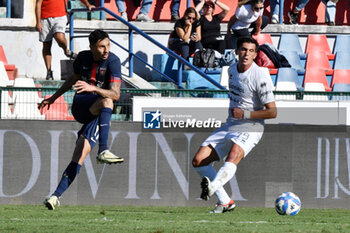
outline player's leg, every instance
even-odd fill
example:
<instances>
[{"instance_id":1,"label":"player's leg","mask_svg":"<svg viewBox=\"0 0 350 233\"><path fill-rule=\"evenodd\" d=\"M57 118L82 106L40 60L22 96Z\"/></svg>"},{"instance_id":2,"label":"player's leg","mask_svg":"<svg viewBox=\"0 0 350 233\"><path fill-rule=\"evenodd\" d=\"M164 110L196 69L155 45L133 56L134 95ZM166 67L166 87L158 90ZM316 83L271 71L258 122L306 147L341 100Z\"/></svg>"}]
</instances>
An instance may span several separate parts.
<instances>
[{"instance_id":1,"label":"player's leg","mask_svg":"<svg viewBox=\"0 0 350 233\"><path fill-rule=\"evenodd\" d=\"M263 134L262 130L259 132L235 132L229 133L227 137L231 140L233 144L230 149L228 155L224 164L219 170L217 175L213 181L208 180L207 182L208 194L209 198L216 190L224 185L235 175L237 168L238 163L257 145Z\"/></svg>"},{"instance_id":2,"label":"player's leg","mask_svg":"<svg viewBox=\"0 0 350 233\"><path fill-rule=\"evenodd\" d=\"M65 16L61 16L63 17L57 17L53 18L53 27L52 25L53 35L54 37L59 46L60 47L61 47L65 55L70 58L75 59L77 55L78 54L73 53L73 51L69 50L67 46L67 41L65 36L65 32L67 21L67 17Z\"/></svg>"},{"instance_id":3,"label":"player's leg","mask_svg":"<svg viewBox=\"0 0 350 233\"><path fill-rule=\"evenodd\" d=\"M51 49L52 45L52 41L46 41L42 43L44 44L43 45L42 54L46 68L47 72L46 80L52 80L53 78L53 76L51 68L52 58Z\"/></svg>"},{"instance_id":4,"label":"player's leg","mask_svg":"<svg viewBox=\"0 0 350 233\"><path fill-rule=\"evenodd\" d=\"M216 152L211 145L207 145L209 146L201 146L193 159L192 164L198 174L203 178L203 177L207 177L211 180L213 180L216 176L217 175L216 171L211 164L215 161L219 161L219 157ZM221 187L216 190L215 194L219 200L218 204L221 205L225 205L229 203L233 202L226 192L223 187ZM201 196L202 199L207 199L207 196L202 193ZM215 213L217 212L212 212Z\"/></svg>"},{"instance_id":5,"label":"player's leg","mask_svg":"<svg viewBox=\"0 0 350 233\"><path fill-rule=\"evenodd\" d=\"M124 161L124 159L117 156L110 152L108 148L108 139L110 128L111 119L113 106L113 102L112 99L108 98L100 98L94 102L91 106L89 110L93 115L98 115L99 117L99 123L98 121L99 129L99 137L98 139L99 143L98 156L97 158L98 162L107 163L120 163Z\"/></svg>"},{"instance_id":6,"label":"player's leg","mask_svg":"<svg viewBox=\"0 0 350 233\"><path fill-rule=\"evenodd\" d=\"M227 157L225 162L218 172L217 175L214 180L210 183L209 188L209 196L213 195L214 192L219 188L223 186L235 175L237 168L238 163L241 161L244 156L244 151L238 144L234 144L228 156Z\"/></svg>"},{"instance_id":7,"label":"player's leg","mask_svg":"<svg viewBox=\"0 0 350 233\"><path fill-rule=\"evenodd\" d=\"M51 196L50 198L46 199L44 203L48 209L53 210L57 206L59 206L59 200L58 200L61 196L69 187L74 180L78 173L86 157L90 152L91 151L91 147L88 141L85 137L81 135L78 139L76 145L73 155L72 160L63 173L62 177L55 191Z\"/></svg>"}]
</instances>

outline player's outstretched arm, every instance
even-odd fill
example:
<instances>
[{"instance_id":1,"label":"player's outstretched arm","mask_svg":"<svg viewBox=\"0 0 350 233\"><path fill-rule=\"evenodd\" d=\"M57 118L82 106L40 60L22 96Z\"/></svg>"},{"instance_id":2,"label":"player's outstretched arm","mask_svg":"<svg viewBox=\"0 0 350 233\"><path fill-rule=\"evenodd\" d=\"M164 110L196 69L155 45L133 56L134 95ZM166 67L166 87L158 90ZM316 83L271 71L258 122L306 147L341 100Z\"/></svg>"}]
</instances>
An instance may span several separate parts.
<instances>
[{"instance_id":1,"label":"player's outstretched arm","mask_svg":"<svg viewBox=\"0 0 350 233\"><path fill-rule=\"evenodd\" d=\"M41 110L47 105L49 110L50 106L56 99L67 91L71 89L74 83L76 83L80 76L76 74L74 74L69 78L68 78L60 88L50 97L46 99L45 99L38 105L38 109Z\"/></svg>"}]
</instances>

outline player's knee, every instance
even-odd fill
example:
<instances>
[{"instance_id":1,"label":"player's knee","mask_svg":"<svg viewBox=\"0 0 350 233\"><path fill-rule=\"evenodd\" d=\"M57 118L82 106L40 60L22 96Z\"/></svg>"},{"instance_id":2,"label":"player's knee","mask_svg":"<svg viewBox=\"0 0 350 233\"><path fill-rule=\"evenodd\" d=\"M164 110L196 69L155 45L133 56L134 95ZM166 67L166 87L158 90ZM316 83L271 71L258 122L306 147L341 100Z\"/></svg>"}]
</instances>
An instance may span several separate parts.
<instances>
[{"instance_id":1,"label":"player's knee","mask_svg":"<svg viewBox=\"0 0 350 233\"><path fill-rule=\"evenodd\" d=\"M102 104L104 108L109 108L113 109L113 103L112 99L108 98L103 98L102 100Z\"/></svg>"}]
</instances>

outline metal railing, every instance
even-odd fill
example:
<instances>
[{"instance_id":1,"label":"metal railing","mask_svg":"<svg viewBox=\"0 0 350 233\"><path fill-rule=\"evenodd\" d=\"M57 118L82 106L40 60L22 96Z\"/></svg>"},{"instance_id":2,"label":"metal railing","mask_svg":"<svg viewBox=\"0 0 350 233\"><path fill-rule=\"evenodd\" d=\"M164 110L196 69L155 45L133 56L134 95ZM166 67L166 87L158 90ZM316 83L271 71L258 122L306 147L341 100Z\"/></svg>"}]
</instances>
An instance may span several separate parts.
<instances>
[{"instance_id":1,"label":"metal railing","mask_svg":"<svg viewBox=\"0 0 350 233\"><path fill-rule=\"evenodd\" d=\"M57 91L57 87L24 88L6 87L0 87L0 113L1 119L14 119L37 120L74 120L70 111L75 91L71 90L67 92L51 106L49 110L45 109L42 113L37 108L38 104L45 98L53 94ZM228 98L228 90L198 90L176 89L127 89L121 89L121 96L118 102L116 103L113 111L112 120L127 121L132 120L132 97L137 96L164 97L176 97L180 96L192 98ZM274 91L276 100L291 101L350 101L350 92L303 92L305 91L290 92Z\"/></svg>"},{"instance_id":2,"label":"metal railing","mask_svg":"<svg viewBox=\"0 0 350 233\"><path fill-rule=\"evenodd\" d=\"M155 71L163 76L167 80L175 84L178 88L183 89L182 82L182 74L183 66L186 65L218 88L224 90L225 88L205 73L177 54L142 31L135 26L114 13L108 9L104 7L98 7L93 9L93 11L103 11L109 14L121 22L129 28L128 35L128 48L126 48L120 44L113 40L110 41L115 44L129 54L129 60L128 58L129 66L129 77L133 77L133 61L134 57L146 65L150 67ZM133 48L133 35L135 31L137 33L171 56L179 61L178 65L179 63L177 74L177 82L173 79L159 70L142 58L134 53ZM70 13L70 31L69 29L70 37L70 49L74 51L74 44L73 42L74 38L80 38L83 36L74 36L74 12L85 12L89 10L84 8L85 9L72 9Z\"/></svg>"}]
</instances>

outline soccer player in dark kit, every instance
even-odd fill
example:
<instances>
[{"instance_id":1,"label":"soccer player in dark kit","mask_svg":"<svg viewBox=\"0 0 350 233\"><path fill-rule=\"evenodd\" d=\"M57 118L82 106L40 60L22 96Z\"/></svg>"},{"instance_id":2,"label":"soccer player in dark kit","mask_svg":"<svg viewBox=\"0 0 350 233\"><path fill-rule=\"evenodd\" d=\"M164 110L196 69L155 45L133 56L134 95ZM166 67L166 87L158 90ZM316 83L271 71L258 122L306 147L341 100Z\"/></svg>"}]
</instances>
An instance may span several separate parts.
<instances>
[{"instance_id":1,"label":"soccer player in dark kit","mask_svg":"<svg viewBox=\"0 0 350 233\"><path fill-rule=\"evenodd\" d=\"M46 106L49 108L52 103L60 96L73 87L76 92L73 100L72 109L72 114L77 122L84 124L78 133L78 137L72 159L63 174L60 182L56 190L44 203L48 209L52 210L59 205L59 198L68 188L78 173L86 157L91 151L98 141L99 147L97 158L97 162L111 164L125 161L108 150L108 138L113 107L113 102L118 100L120 96L121 76L121 66L120 59L114 54L110 52L110 42L109 35L105 32L101 30L94 30L89 36L90 50L80 52L74 62L74 73L52 96L42 101L38 107L41 111Z\"/></svg>"}]
</instances>

